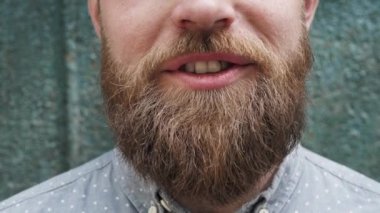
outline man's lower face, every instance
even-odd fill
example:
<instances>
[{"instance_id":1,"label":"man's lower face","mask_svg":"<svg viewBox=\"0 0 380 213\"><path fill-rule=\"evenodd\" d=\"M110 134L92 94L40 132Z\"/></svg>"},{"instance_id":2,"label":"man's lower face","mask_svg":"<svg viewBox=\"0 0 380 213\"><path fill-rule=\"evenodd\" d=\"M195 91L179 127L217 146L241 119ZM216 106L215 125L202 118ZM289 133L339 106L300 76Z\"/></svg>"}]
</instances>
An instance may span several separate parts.
<instances>
[{"instance_id":1,"label":"man's lower face","mask_svg":"<svg viewBox=\"0 0 380 213\"><path fill-rule=\"evenodd\" d=\"M118 146L122 151L126 158L143 177L154 182L174 197L195 197L217 205L230 203L253 188L263 176L279 164L298 142L304 122L305 88L305 78L312 64L312 58L306 33L302 36L298 47L285 57L281 57L260 41L243 38L233 38L224 31L209 35L184 35L170 46L154 48L135 66L117 63L113 58L107 44L107 39L103 39L102 72L102 85L110 122L118 138ZM161 64L177 56L192 53L209 53L207 52L230 53L245 57L254 62L256 68L252 69L252 73L227 86L216 89L194 89L182 87L163 79L159 69Z\"/></svg>"}]
</instances>

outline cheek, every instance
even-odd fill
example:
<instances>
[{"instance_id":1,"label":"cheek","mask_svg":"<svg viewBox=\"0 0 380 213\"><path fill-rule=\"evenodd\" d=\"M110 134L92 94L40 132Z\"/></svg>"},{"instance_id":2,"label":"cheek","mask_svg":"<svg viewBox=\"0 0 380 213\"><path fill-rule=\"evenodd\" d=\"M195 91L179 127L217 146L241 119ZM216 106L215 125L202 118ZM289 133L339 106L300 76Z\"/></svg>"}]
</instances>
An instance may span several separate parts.
<instances>
[{"instance_id":1,"label":"cheek","mask_svg":"<svg viewBox=\"0 0 380 213\"><path fill-rule=\"evenodd\" d=\"M153 45L155 38L155 34L151 31L138 25L132 23L125 27L116 27L109 31L108 39L110 37L110 47L115 55L114 56L122 61L129 59L130 62L134 57L138 58L149 50L149 48Z\"/></svg>"},{"instance_id":2,"label":"cheek","mask_svg":"<svg viewBox=\"0 0 380 213\"><path fill-rule=\"evenodd\" d=\"M291 18L287 17L276 21L277 22L276 33L275 33L279 46L285 53L294 50L298 47L300 39L302 35L303 31L303 25L301 19L301 17L293 17Z\"/></svg>"},{"instance_id":3,"label":"cheek","mask_svg":"<svg viewBox=\"0 0 380 213\"><path fill-rule=\"evenodd\" d=\"M165 14L166 9L162 6L158 7L152 7L157 4L149 2L153 0L140 1L132 0L130 1L124 1L127 2L116 6L108 4L108 7L104 6L104 14L102 19L103 27L103 35L107 38L112 56L119 62L132 62L145 55L154 44L160 34L161 28L164 22Z\"/></svg>"},{"instance_id":4,"label":"cheek","mask_svg":"<svg viewBox=\"0 0 380 213\"><path fill-rule=\"evenodd\" d=\"M271 15L274 24L275 32L278 42L281 46L281 48L285 53L294 50L298 47L300 39L302 35L303 31L303 25L302 10L300 5L294 5L286 10L278 10L274 12L278 15Z\"/></svg>"},{"instance_id":5,"label":"cheek","mask_svg":"<svg viewBox=\"0 0 380 213\"><path fill-rule=\"evenodd\" d=\"M301 1L287 0L287 4L282 4L277 0L268 0L264 1L254 0L243 2L240 6L242 8L244 20L257 35L265 42L277 51L286 52L295 48L296 48L300 36L302 31L302 8Z\"/></svg>"}]
</instances>

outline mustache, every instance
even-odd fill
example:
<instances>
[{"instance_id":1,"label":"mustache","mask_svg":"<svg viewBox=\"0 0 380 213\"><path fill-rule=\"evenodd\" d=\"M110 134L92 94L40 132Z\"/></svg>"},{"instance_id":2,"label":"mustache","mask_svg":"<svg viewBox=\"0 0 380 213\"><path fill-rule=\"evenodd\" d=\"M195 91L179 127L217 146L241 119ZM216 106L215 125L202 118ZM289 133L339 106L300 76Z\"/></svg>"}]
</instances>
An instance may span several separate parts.
<instances>
[{"instance_id":1,"label":"mustache","mask_svg":"<svg viewBox=\"0 0 380 213\"><path fill-rule=\"evenodd\" d=\"M231 54L243 57L256 66L259 73L265 75L261 77L267 77L276 65L270 62L278 61L278 56L261 39L252 35L244 34L234 35L226 31L215 31L211 32L184 32L173 41L163 42L154 46L135 64L131 64L127 62L116 62L112 57L107 36L102 36L102 62L101 64L102 84L107 84L111 88L112 94L108 94L107 101L113 98L123 98L120 96L127 88L132 96L136 97L136 91L142 91L142 87L151 88L158 85L161 72L164 63L174 58L188 54L197 53L210 53L214 52ZM103 90L103 93L107 93L107 90Z\"/></svg>"},{"instance_id":2,"label":"mustache","mask_svg":"<svg viewBox=\"0 0 380 213\"><path fill-rule=\"evenodd\" d=\"M265 62L276 56L272 52L272 50L267 47L262 40L253 36L242 35L234 36L232 34L225 31L218 31L214 32L186 32L182 34L174 41L170 43L161 44L152 48L142 59L140 64L135 68L138 70L144 70L146 77L151 78L148 80L153 80L159 73L160 69L165 62L177 57L189 54L198 53L226 53L240 56L247 59L258 66L260 70L270 70L269 64ZM140 75L144 75L142 72Z\"/></svg>"}]
</instances>

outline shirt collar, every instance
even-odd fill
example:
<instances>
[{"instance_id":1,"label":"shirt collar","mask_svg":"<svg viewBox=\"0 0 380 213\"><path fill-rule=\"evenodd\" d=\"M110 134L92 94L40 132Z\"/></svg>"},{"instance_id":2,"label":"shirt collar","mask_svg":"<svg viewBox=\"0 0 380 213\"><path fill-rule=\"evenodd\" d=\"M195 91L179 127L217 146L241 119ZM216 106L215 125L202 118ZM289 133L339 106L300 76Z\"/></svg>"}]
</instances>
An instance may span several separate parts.
<instances>
[{"instance_id":1,"label":"shirt collar","mask_svg":"<svg viewBox=\"0 0 380 213\"><path fill-rule=\"evenodd\" d=\"M163 212L162 209L171 210L171 212L180 213L187 213L188 211L181 207L178 203L162 190L159 189L154 183L143 180L135 171L131 165L124 159L121 153L118 149L115 149L113 162L115 169L115 178L114 180L120 184L121 189L127 198L131 201L138 212L148 212L148 209L155 205L159 212ZM242 207L238 212L241 213L247 213L252 211L253 207L257 206L258 202L262 203L260 205L270 209L282 209L289 200L294 191L302 173L299 160L299 151L303 148L299 145L284 159L277 171L270 186L256 197L244 205Z\"/></svg>"}]
</instances>

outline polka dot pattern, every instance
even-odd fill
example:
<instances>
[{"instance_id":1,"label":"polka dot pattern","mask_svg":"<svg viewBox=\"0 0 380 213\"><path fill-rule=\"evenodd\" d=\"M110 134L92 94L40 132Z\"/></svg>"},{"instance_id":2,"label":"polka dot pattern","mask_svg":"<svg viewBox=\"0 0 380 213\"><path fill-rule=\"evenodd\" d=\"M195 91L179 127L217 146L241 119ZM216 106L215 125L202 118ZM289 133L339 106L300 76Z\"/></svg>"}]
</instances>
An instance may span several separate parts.
<instances>
[{"instance_id":1,"label":"polka dot pattern","mask_svg":"<svg viewBox=\"0 0 380 213\"><path fill-rule=\"evenodd\" d=\"M114 150L82 166L65 173L34 187L0 203L0 213L82 213L121 212L129 213L134 212L149 213L168 211L179 213L186 212L186 210L169 197L157 198L157 194L160 190L153 184L150 185L139 179L134 170L122 160L119 151ZM294 152L287 157L275 176L271 186L266 190L246 204L237 213L244 213L258 212L263 213L282 212L286 213L319 212L346 212L350 213L373 212L380 212L380 188L379 184L345 167L332 162L299 146ZM265 201L260 204L260 209L252 209L258 201L261 197Z\"/></svg>"},{"instance_id":2,"label":"polka dot pattern","mask_svg":"<svg viewBox=\"0 0 380 213\"><path fill-rule=\"evenodd\" d=\"M301 147L297 150L297 155L294 162L289 164L286 173L280 184L279 191L282 187L286 189L281 191L292 191L291 195L289 195L290 199L283 201L285 198L274 194L269 200L269 207L274 212L289 212L293 213L310 212L332 212L336 213L345 212L359 213L366 212L380 212L380 184L348 168L333 162L305 149ZM291 178L292 174L301 174L299 179L295 183L294 188L292 188L292 184L295 180Z\"/></svg>"}]
</instances>

